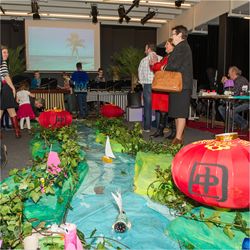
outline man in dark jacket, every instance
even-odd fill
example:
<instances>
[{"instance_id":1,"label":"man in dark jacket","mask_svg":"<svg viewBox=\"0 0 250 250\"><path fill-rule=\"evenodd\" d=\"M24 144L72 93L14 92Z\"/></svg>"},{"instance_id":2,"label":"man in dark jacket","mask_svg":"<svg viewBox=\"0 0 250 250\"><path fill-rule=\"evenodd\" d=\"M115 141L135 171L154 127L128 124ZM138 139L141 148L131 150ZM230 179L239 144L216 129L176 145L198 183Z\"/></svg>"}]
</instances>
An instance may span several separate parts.
<instances>
[{"instance_id":1,"label":"man in dark jacket","mask_svg":"<svg viewBox=\"0 0 250 250\"><path fill-rule=\"evenodd\" d=\"M193 73L192 52L188 43L187 44L188 31L186 27L180 25L172 28L172 36L173 42L175 46L174 51L170 54L167 66L164 70L171 71L180 72L182 75L182 80L183 88L181 92L175 93L170 93L169 98L169 117L175 118L176 128L176 136L172 142L174 144L183 144L183 137L184 131L186 124L186 118L188 118L189 112L190 101L192 89L193 81Z\"/></svg>"}]
</instances>

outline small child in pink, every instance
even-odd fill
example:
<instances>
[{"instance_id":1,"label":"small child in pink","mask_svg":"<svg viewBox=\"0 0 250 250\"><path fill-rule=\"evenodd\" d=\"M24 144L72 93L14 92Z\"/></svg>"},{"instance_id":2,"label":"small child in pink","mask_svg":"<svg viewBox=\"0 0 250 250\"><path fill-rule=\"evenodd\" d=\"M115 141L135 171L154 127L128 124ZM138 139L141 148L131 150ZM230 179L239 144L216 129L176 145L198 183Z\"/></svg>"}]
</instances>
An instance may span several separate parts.
<instances>
[{"instance_id":1,"label":"small child in pink","mask_svg":"<svg viewBox=\"0 0 250 250\"><path fill-rule=\"evenodd\" d=\"M19 104L19 108L17 112L18 119L20 119L20 128L23 129L24 127L24 120L26 120L26 124L28 129L30 130L31 128L30 121L31 119L35 119L35 115L32 109L32 107L30 103L30 97L36 97L28 91L29 90L28 85L27 83L22 83L17 93L17 101Z\"/></svg>"}]
</instances>

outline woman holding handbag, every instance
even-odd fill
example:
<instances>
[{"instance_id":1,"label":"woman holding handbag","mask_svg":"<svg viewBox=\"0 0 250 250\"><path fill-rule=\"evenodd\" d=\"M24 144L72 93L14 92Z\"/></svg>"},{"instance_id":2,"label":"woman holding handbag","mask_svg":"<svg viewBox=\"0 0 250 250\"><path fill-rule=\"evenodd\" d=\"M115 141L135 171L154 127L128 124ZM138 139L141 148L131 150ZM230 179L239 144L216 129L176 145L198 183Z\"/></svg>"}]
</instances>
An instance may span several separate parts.
<instances>
[{"instance_id":1,"label":"woman holding handbag","mask_svg":"<svg viewBox=\"0 0 250 250\"><path fill-rule=\"evenodd\" d=\"M156 91L152 92L152 110L155 110L156 116L156 125L157 129L155 133L150 136L154 137L159 137L165 136L163 132L167 122L168 116L168 106L169 98L168 93L167 93ZM161 70L164 70L168 62L168 58L170 54L174 49L173 39L169 38L166 43L165 46L166 51L167 55L160 61L159 62L151 61L150 63L150 67L151 69L154 73ZM175 131L173 131L173 127L172 126L171 136L172 135L172 131L175 135Z\"/></svg>"},{"instance_id":2,"label":"woman holding handbag","mask_svg":"<svg viewBox=\"0 0 250 250\"><path fill-rule=\"evenodd\" d=\"M172 143L175 144L183 144L183 137L184 131L186 124L186 119L188 118L193 78L193 73L192 52L189 45L187 41L188 31L186 27L180 25L172 28L172 37L175 48L168 58L168 63L164 70L169 71L180 72L182 76L182 90L179 92L173 92L169 94L169 116L175 119L176 129L176 135Z\"/></svg>"}]
</instances>

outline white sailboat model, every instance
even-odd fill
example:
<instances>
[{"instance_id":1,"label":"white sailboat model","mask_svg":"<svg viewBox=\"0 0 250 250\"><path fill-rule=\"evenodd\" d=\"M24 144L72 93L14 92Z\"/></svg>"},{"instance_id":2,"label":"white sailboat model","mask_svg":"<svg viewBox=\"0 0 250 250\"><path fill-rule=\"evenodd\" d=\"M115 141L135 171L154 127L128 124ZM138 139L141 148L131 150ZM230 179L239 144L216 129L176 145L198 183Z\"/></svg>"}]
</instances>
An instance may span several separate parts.
<instances>
[{"instance_id":1,"label":"white sailboat model","mask_svg":"<svg viewBox=\"0 0 250 250\"><path fill-rule=\"evenodd\" d=\"M109 136L107 136L105 148L105 156L111 158L115 159L116 158L114 154L113 153L110 142Z\"/></svg>"}]
</instances>

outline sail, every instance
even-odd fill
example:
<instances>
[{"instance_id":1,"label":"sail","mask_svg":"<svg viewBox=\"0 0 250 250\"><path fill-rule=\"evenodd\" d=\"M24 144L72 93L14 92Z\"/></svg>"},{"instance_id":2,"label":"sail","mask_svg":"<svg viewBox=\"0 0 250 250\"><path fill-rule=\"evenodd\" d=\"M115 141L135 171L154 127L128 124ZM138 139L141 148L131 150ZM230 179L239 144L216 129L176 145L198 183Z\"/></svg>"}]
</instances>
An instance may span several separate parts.
<instances>
[{"instance_id":1,"label":"sail","mask_svg":"<svg viewBox=\"0 0 250 250\"><path fill-rule=\"evenodd\" d=\"M106 156L110 158L116 158L112 151L111 145L110 142L109 136L107 136L106 144L105 149L105 156Z\"/></svg>"}]
</instances>

